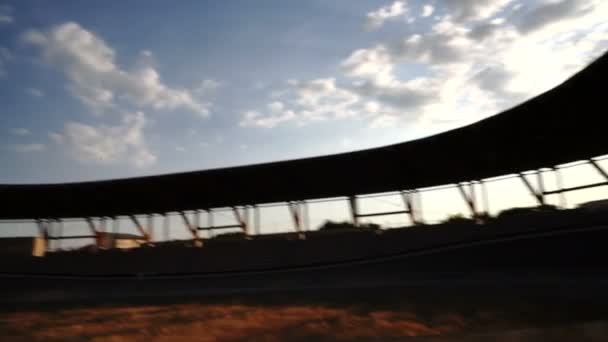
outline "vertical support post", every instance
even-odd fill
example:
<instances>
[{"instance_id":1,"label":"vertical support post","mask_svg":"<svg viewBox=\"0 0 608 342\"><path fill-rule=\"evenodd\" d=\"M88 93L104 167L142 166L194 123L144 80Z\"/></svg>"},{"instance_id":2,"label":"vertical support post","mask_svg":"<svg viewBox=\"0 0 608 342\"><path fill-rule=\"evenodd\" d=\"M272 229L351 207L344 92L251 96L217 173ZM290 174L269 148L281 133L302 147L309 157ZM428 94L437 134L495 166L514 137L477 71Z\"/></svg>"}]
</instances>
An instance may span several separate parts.
<instances>
[{"instance_id":1,"label":"vertical support post","mask_svg":"<svg viewBox=\"0 0 608 342\"><path fill-rule=\"evenodd\" d=\"M63 235L63 220L59 219L57 219L58 235L61 238ZM57 240L57 248L60 249L61 249L62 242L61 244L62 239L58 239L60 240Z\"/></svg>"},{"instance_id":2,"label":"vertical support post","mask_svg":"<svg viewBox=\"0 0 608 342\"><path fill-rule=\"evenodd\" d=\"M357 200L355 195L353 195L348 198L350 206L351 211L352 221L354 226L359 226L358 205Z\"/></svg>"},{"instance_id":3,"label":"vertical support post","mask_svg":"<svg viewBox=\"0 0 608 342\"><path fill-rule=\"evenodd\" d=\"M107 230L107 226L106 217L100 217L99 223L99 227L98 230L105 233Z\"/></svg>"},{"instance_id":4,"label":"vertical support post","mask_svg":"<svg viewBox=\"0 0 608 342\"><path fill-rule=\"evenodd\" d=\"M209 208L208 210L207 208L208 218L208 225L209 229L208 232L208 236L209 238L213 237L213 231L212 229L214 225L213 214L213 209Z\"/></svg>"},{"instance_id":5,"label":"vertical support post","mask_svg":"<svg viewBox=\"0 0 608 342\"><path fill-rule=\"evenodd\" d=\"M170 221L169 223L170 218L168 214L169 213L164 213L163 216L163 225L164 239L165 241L169 241L170 237Z\"/></svg>"},{"instance_id":6,"label":"vertical support post","mask_svg":"<svg viewBox=\"0 0 608 342\"><path fill-rule=\"evenodd\" d=\"M150 241L151 243L154 239L154 214L148 214L147 219L147 230Z\"/></svg>"},{"instance_id":7,"label":"vertical support post","mask_svg":"<svg viewBox=\"0 0 608 342\"><path fill-rule=\"evenodd\" d=\"M481 189L482 199L483 212L487 215L489 215L490 211L489 204L489 200L487 188L486 183L483 179L479 181Z\"/></svg>"},{"instance_id":8,"label":"vertical support post","mask_svg":"<svg viewBox=\"0 0 608 342\"><path fill-rule=\"evenodd\" d=\"M303 216L304 228L306 231L310 231L310 219L308 202L304 200L303 202L302 200L303 212Z\"/></svg>"},{"instance_id":9,"label":"vertical support post","mask_svg":"<svg viewBox=\"0 0 608 342\"><path fill-rule=\"evenodd\" d=\"M542 204L540 205L544 205L545 204L545 200L544 196L545 192L544 182L543 178L542 171L540 168L538 171L537 169L537 176L538 188L537 193L541 196Z\"/></svg>"},{"instance_id":10,"label":"vertical support post","mask_svg":"<svg viewBox=\"0 0 608 342\"><path fill-rule=\"evenodd\" d=\"M48 250L53 251L56 244L54 238L56 235L54 230L53 221L55 220L49 219L47 221L47 228L49 237L48 240Z\"/></svg>"},{"instance_id":11,"label":"vertical support post","mask_svg":"<svg viewBox=\"0 0 608 342\"><path fill-rule=\"evenodd\" d=\"M194 215L194 224L196 229L200 228L201 227L200 222L200 210L196 209Z\"/></svg>"},{"instance_id":12,"label":"vertical support post","mask_svg":"<svg viewBox=\"0 0 608 342\"><path fill-rule=\"evenodd\" d=\"M244 221L247 228L247 235L250 235L251 220L249 206L244 206L242 210L243 221Z\"/></svg>"},{"instance_id":13,"label":"vertical support post","mask_svg":"<svg viewBox=\"0 0 608 342\"><path fill-rule=\"evenodd\" d=\"M300 206L298 202L288 202L288 208L292 216L293 221L296 232L301 232L302 230Z\"/></svg>"},{"instance_id":14,"label":"vertical support post","mask_svg":"<svg viewBox=\"0 0 608 342\"><path fill-rule=\"evenodd\" d=\"M253 222L255 233L257 235L261 234L261 224L260 209L258 205L254 205L253 207L254 223Z\"/></svg>"},{"instance_id":15,"label":"vertical support post","mask_svg":"<svg viewBox=\"0 0 608 342\"><path fill-rule=\"evenodd\" d=\"M112 223L112 232L113 234L117 234L119 231L120 227L120 223L118 218L116 217L112 217L113 222Z\"/></svg>"},{"instance_id":16,"label":"vertical support post","mask_svg":"<svg viewBox=\"0 0 608 342\"><path fill-rule=\"evenodd\" d=\"M415 215L416 217L417 224L421 224L424 222L423 217L421 192L416 189L414 189L413 191L412 189L413 202L416 213Z\"/></svg>"},{"instance_id":17,"label":"vertical support post","mask_svg":"<svg viewBox=\"0 0 608 342\"><path fill-rule=\"evenodd\" d=\"M41 254L34 254L37 256L43 256L48 250L48 243L49 239L48 226L44 220L42 219L36 219L39 232L39 236L41 237L43 242L43 249ZM35 253L39 253L36 250Z\"/></svg>"},{"instance_id":18,"label":"vertical support post","mask_svg":"<svg viewBox=\"0 0 608 342\"><path fill-rule=\"evenodd\" d=\"M561 173L561 171L558 166L555 166L551 169L553 169L556 181L556 187L559 192L559 203L560 207L565 208L567 207L567 203L566 194L562 191L563 189L563 179Z\"/></svg>"}]
</instances>

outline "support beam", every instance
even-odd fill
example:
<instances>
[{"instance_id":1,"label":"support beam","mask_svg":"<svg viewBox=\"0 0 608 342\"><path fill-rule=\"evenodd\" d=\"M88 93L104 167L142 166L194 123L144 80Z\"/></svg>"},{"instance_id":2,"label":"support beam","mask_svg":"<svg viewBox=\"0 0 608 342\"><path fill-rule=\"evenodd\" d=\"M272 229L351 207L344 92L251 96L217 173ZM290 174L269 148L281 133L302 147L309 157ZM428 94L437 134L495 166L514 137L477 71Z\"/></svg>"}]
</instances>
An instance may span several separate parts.
<instances>
[{"instance_id":1,"label":"support beam","mask_svg":"<svg viewBox=\"0 0 608 342\"><path fill-rule=\"evenodd\" d=\"M291 214L294 223L294 227L297 232L301 232L302 230L302 226L301 211L300 204L297 202L288 202L288 208Z\"/></svg>"},{"instance_id":2,"label":"support beam","mask_svg":"<svg viewBox=\"0 0 608 342\"><path fill-rule=\"evenodd\" d=\"M603 186L607 186L608 182L602 182L598 183L595 183L578 186L567 188L563 188L558 190L548 191L545 192L545 195L562 194L568 192L587 189L597 187Z\"/></svg>"},{"instance_id":3,"label":"support beam","mask_svg":"<svg viewBox=\"0 0 608 342\"><path fill-rule=\"evenodd\" d=\"M143 236L147 243L151 242L150 241L150 237L148 233L141 224L138 219L135 215L129 215L129 216L131 220L134 224L140 234Z\"/></svg>"},{"instance_id":4,"label":"support beam","mask_svg":"<svg viewBox=\"0 0 608 342\"><path fill-rule=\"evenodd\" d=\"M544 205L545 203L544 197L543 193L539 193L532 185L523 173L519 173L519 177L530 192L536 199L538 201L539 205Z\"/></svg>"},{"instance_id":5,"label":"support beam","mask_svg":"<svg viewBox=\"0 0 608 342\"><path fill-rule=\"evenodd\" d=\"M359 222L358 217L359 219L358 209L358 205L356 196L352 195L354 196L349 196L348 200L350 205L352 220L354 226L359 226Z\"/></svg>"},{"instance_id":6,"label":"support beam","mask_svg":"<svg viewBox=\"0 0 608 342\"><path fill-rule=\"evenodd\" d=\"M410 212L407 210L400 210L400 211L380 212L376 213L358 214L357 216L358 218L367 217L383 216L401 214L407 214Z\"/></svg>"},{"instance_id":7,"label":"support beam","mask_svg":"<svg viewBox=\"0 0 608 342\"><path fill-rule=\"evenodd\" d=\"M401 191L401 194L406 210L403 212L408 214L410 218L412 225L417 225L417 221L416 216L414 212L414 206L412 196L413 198L413 192L409 191Z\"/></svg>"},{"instance_id":8,"label":"support beam","mask_svg":"<svg viewBox=\"0 0 608 342\"><path fill-rule=\"evenodd\" d=\"M591 159L589 161L592 166L607 180L608 180L608 174L595 160Z\"/></svg>"},{"instance_id":9,"label":"support beam","mask_svg":"<svg viewBox=\"0 0 608 342\"><path fill-rule=\"evenodd\" d=\"M247 221L246 223L245 217L247 213L247 209L245 206L243 209L243 214L240 213L237 207L232 207L235 218L238 223L245 234L245 235L249 235L249 231Z\"/></svg>"},{"instance_id":10,"label":"support beam","mask_svg":"<svg viewBox=\"0 0 608 342\"><path fill-rule=\"evenodd\" d=\"M88 225L90 230L93 235L97 235L98 233L97 228L96 228L94 223L92 219L88 217L85 219Z\"/></svg>"},{"instance_id":11,"label":"support beam","mask_svg":"<svg viewBox=\"0 0 608 342\"><path fill-rule=\"evenodd\" d=\"M93 235L73 235L69 236L51 236L50 235L49 240L58 240L56 241L75 239L88 239L93 238L94 240L95 236Z\"/></svg>"},{"instance_id":12,"label":"support beam","mask_svg":"<svg viewBox=\"0 0 608 342\"><path fill-rule=\"evenodd\" d=\"M95 226L94 222L93 221L90 217L85 218L85 219L93 236L95 237L95 247L99 249L102 245L102 236Z\"/></svg>"},{"instance_id":13,"label":"support beam","mask_svg":"<svg viewBox=\"0 0 608 342\"><path fill-rule=\"evenodd\" d=\"M475 198L474 184L471 182L468 183L469 192L468 194L462 183L458 183L457 186L470 211L473 218L476 218L478 215Z\"/></svg>"},{"instance_id":14,"label":"support beam","mask_svg":"<svg viewBox=\"0 0 608 342\"><path fill-rule=\"evenodd\" d=\"M203 246L202 245L202 240L199 236L198 231L198 227L193 226L190 222L190 221L184 212L179 212L180 216L181 216L185 226L190 232L192 234L195 241L197 247Z\"/></svg>"},{"instance_id":15,"label":"support beam","mask_svg":"<svg viewBox=\"0 0 608 342\"><path fill-rule=\"evenodd\" d=\"M242 225L240 224L233 224L229 225L225 225L206 227L199 227L198 230L203 231L221 230L225 229L240 228L242 229Z\"/></svg>"}]
</instances>

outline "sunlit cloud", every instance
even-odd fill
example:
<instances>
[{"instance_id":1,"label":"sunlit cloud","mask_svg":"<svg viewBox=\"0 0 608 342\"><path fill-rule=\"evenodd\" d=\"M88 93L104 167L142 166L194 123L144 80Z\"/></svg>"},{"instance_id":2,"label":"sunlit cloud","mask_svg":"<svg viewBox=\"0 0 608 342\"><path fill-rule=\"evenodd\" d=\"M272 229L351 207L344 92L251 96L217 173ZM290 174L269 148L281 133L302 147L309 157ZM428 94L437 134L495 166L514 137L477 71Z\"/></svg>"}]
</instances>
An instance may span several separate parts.
<instances>
[{"instance_id":1,"label":"sunlit cloud","mask_svg":"<svg viewBox=\"0 0 608 342\"><path fill-rule=\"evenodd\" d=\"M135 113L129 113L124 116L121 123L113 126L107 125L92 125L75 122L66 122L63 134L50 133L51 139L62 146L66 147L72 157L84 163L105 164L127 163L139 168L145 167L154 164L158 158L147 147L144 137L145 115L140 112Z\"/></svg>"},{"instance_id":2,"label":"sunlit cloud","mask_svg":"<svg viewBox=\"0 0 608 342\"><path fill-rule=\"evenodd\" d=\"M185 109L203 116L208 116L210 107L208 103L196 100L189 89L168 86L161 79L159 72L154 67L147 65L131 70L124 69L115 63L116 51L100 37L94 33L73 22L68 22L54 27L48 31L31 30L25 33L22 38L26 43L39 48L43 57L47 62L63 71L68 81L67 87L73 96L97 113L117 107L119 102L123 102L142 108L150 108L156 110L168 110Z\"/></svg>"},{"instance_id":3,"label":"sunlit cloud","mask_svg":"<svg viewBox=\"0 0 608 342\"><path fill-rule=\"evenodd\" d=\"M364 27L368 30L374 30L380 28L385 22L390 20L394 20L405 15L408 11L408 9L405 1L394 1L392 4L381 7L376 10L367 13L367 21Z\"/></svg>"}]
</instances>

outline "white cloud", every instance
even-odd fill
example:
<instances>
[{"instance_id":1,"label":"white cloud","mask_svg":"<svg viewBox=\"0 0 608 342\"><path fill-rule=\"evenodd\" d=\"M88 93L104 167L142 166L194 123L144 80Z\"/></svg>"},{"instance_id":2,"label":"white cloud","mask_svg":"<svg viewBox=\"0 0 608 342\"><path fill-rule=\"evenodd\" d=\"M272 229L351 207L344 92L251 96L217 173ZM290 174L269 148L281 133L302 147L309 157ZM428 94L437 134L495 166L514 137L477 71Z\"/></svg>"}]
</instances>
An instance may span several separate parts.
<instances>
[{"instance_id":1,"label":"white cloud","mask_svg":"<svg viewBox=\"0 0 608 342\"><path fill-rule=\"evenodd\" d=\"M6 24L10 24L14 22L14 18L12 14L13 10L11 6L5 5L0 5L0 25Z\"/></svg>"},{"instance_id":2,"label":"white cloud","mask_svg":"<svg viewBox=\"0 0 608 342\"><path fill-rule=\"evenodd\" d=\"M44 97L45 95L45 94L42 90L35 88L28 88L27 87L26 92L32 96L37 97Z\"/></svg>"},{"instance_id":3,"label":"white cloud","mask_svg":"<svg viewBox=\"0 0 608 342\"><path fill-rule=\"evenodd\" d=\"M57 142L64 143L71 155L76 159L82 162L100 164L113 164L126 162L137 167L142 168L155 163L157 158L148 148L145 142L143 130L145 123L145 117L142 112L125 115L121 123L115 126L102 125L96 126L74 122L66 122L63 134L50 133L51 138Z\"/></svg>"},{"instance_id":4,"label":"white cloud","mask_svg":"<svg viewBox=\"0 0 608 342\"><path fill-rule=\"evenodd\" d=\"M12 146L13 150L20 153L41 152L45 150L46 149L46 145L37 143L33 143L29 144L17 144Z\"/></svg>"},{"instance_id":5,"label":"white cloud","mask_svg":"<svg viewBox=\"0 0 608 342\"><path fill-rule=\"evenodd\" d=\"M51 140L56 143L59 144L63 143L63 135L60 134L55 132L50 132L48 135Z\"/></svg>"},{"instance_id":6,"label":"white cloud","mask_svg":"<svg viewBox=\"0 0 608 342\"><path fill-rule=\"evenodd\" d=\"M357 49L344 59L337 71L341 75L308 81L300 81L278 92L275 98L282 105L248 111L240 124L250 126L274 127L282 123L293 122L304 124L316 121L347 118L363 119L369 122L371 127L391 127L403 123L420 125L433 130L437 127L450 128L483 118L515 105L558 84L608 49L608 2L600 0L572 0L567 7L560 1L543 1L535 7L527 6L521 8L512 16L513 1L457 1L445 3L452 12L442 17L427 30L408 35L395 41L379 42L368 48ZM528 21L537 15L540 21L532 25ZM547 9L544 15L538 15L543 8Z\"/></svg>"},{"instance_id":7,"label":"white cloud","mask_svg":"<svg viewBox=\"0 0 608 342\"><path fill-rule=\"evenodd\" d=\"M593 11L595 7L594 1L584 0L562 0L560 1L546 1L539 6L526 13L519 21L517 27L522 33L526 33L543 28L543 27L569 18L573 18L585 15Z\"/></svg>"},{"instance_id":8,"label":"white cloud","mask_svg":"<svg viewBox=\"0 0 608 342\"><path fill-rule=\"evenodd\" d=\"M204 79L194 90L194 92L200 95L207 95L214 92L224 85L224 84L216 80L212 79Z\"/></svg>"},{"instance_id":9,"label":"white cloud","mask_svg":"<svg viewBox=\"0 0 608 342\"><path fill-rule=\"evenodd\" d=\"M408 10L405 1L394 1L392 4L384 6L374 11L367 13L366 29L371 30L377 29L381 27L387 20L395 19L406 14Z\"/></svg>"},{"instance_id":10,"label":"white cloud","mask_svg":"<svg viewBox=\"0 0 608 342\"><path fill-rule=\"evenodd\" d=\"M15 128L11 130L11 133L18 136L26 136L31 134L30 130L29 130L25 128Z\"/></svg>"},{"instance_id":11,"label":"white cloud","mask_svg":"<svg viewBox=\"0 0 608 342\"><path fill-rule=\"evenodd\" d=\"M338 86L334 78L326 78L293 84L283 91L281 97L290 101L289 105L280 101L274 101L267 104L267 108L263 111L246 111L240 123L241 126L253 126L271 128L286 122L295 121L299 124L304 124L315 121L322 121L332 119L339 119L353 116L359 111L354 108L360 105L358 95L347 88Z\"/></svg>"},{"instance_id":12,"label":"white cloud","mask_svg":"<svg viewBox=\"0 0 608 342\"><path fill-rule=\"evenodd\" d=\"M209 113L209 108L208 104L197 101L188 89L169 87L163 83L157 70L148 64L129 71L122 68L115 62L116 52L101 38L72 21L54 27L48 32L30 30L23 35L24 41L41 49L43 57L51 64L61 69L69 81L68 88L73 95L96 112L100 112L116 106L118 101L123 101L131 105L159 110L167 110L186 109L206 117Z\"/></svg>"},{"instance_id":13,"label":"white cloud","mask_svg":"<svg viewBox=\"0 0 608 342\"><path fill-rule=\"evenodd\" d=\"M431 16L434 12L434 8L432 5L428 4L427 4L423 6L422 11L422 17L427 17Z\"/></svg>"}]
</instances>

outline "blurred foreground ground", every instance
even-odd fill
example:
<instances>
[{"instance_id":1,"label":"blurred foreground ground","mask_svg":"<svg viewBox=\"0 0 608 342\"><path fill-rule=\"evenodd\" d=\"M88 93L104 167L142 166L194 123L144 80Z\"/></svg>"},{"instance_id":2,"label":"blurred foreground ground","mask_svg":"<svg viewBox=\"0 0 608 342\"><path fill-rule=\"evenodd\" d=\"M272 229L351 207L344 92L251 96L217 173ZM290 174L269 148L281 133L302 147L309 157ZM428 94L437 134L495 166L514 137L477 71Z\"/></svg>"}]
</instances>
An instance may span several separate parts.
<instances>
[{"instance_id":1,"label":"blurred foreground ground","mask_svg":"<svg viewBox=\"0 0 608 342\"><path fill-rule=\"evenodd\" d=\"M604 296L562 289L569 295L560 295L560 291L544 291L540 288L521 290L510 293L487 291L406 290L394 288L318 293L302 293L298 292L231 296L209 296L198 298L143 299L110 303L32 304L16 307L3 306L0 312L0 335L3 341L176 341L422 341L608 341L608 308Z\"/></svg>"}]
</instances>

